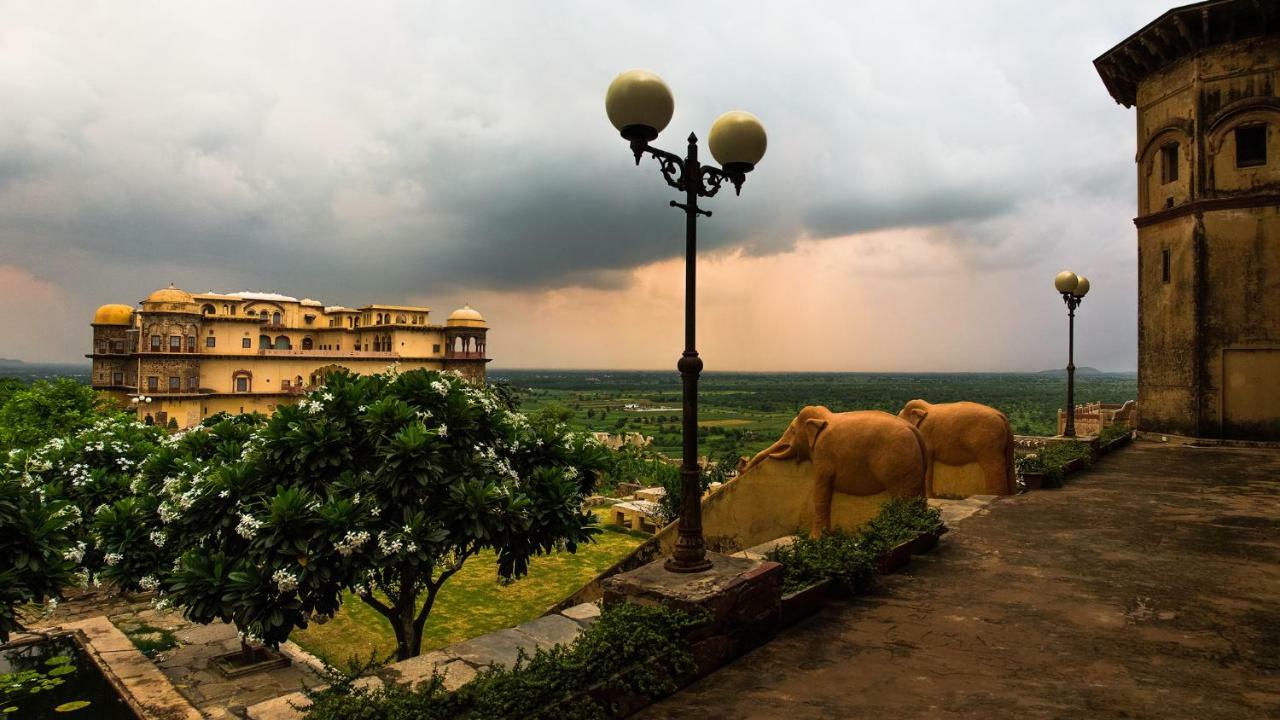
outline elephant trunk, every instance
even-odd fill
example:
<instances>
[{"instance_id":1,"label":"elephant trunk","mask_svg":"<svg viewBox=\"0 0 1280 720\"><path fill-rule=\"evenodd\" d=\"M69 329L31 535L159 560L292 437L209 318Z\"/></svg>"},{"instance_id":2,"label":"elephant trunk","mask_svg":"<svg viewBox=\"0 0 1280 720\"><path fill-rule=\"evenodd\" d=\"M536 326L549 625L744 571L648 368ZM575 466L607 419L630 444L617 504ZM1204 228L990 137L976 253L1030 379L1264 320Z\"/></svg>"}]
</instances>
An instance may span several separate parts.
<instances>
[{"instance_id":1,"label":"elephant trunk","mask_svg":"<svg viewBox=\"0 0 1280 720\"><path fill-rule=\"evenodd\" d=\"M746 465L743 472L748 471L760 463L767 459L787 460L795 457L797 452L794 446L789 440L788 435L784 436L767 448L756 454Z\"/></svg>"}]
</instances>

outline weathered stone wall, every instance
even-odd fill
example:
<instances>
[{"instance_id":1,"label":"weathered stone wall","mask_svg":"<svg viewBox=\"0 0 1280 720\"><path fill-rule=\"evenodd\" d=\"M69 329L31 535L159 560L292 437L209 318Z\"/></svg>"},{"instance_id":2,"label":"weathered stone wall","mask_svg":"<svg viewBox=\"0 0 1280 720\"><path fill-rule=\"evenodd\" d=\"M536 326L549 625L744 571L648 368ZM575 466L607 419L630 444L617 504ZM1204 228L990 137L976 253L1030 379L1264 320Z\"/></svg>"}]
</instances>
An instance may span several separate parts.
<instances>
[{"instance_id":1,"label":"weathered stone wall","mask_svg":"<svg viewBox=\"0 0 1280 720\"><path fill-rule=\"evenodd\" d=\"M1280 40L1271 36L1218 46L1197 52L1146 78L1138 85L1137 104L1139 339L1139 430L1196 437L1271 440L1280 438L1280 232ZM1235 129L1262 124L1267 128L1267 158L1264 165L1236 167ZM1177 180L1165 182L1160 148L1176 142L1180 148Z\"/></svg>"}]
</instances>

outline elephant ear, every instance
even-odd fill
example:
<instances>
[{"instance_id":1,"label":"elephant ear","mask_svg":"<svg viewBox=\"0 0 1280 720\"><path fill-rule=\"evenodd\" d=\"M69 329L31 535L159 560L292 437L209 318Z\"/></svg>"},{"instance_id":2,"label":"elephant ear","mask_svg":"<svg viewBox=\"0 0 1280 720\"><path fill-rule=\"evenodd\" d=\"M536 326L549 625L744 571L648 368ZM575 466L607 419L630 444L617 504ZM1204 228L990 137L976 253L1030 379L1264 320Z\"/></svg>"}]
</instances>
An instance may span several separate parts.
<instances>
[{"instance_id":1,"label":"elephant ear","mask_svg":"<svg viewBox=\"0 0 1280 720\"><path fill-rule=\"evenodd\" d=\"M928 410L917 407L907 411L907 420L917 427L921 425L928 414Z\"/></svg>"},{"instance_id":2,"label":"elephant ear","mask_svg":"<svg viewBox=\"0 0 1280 720\"><path fill-rule=\"evenodd\" d=\"M815 445L819 435L828 426L828 421L824 419L809 418L805 421L803 431L808 448L812 450Z\"/></svg>"}]
</instances>

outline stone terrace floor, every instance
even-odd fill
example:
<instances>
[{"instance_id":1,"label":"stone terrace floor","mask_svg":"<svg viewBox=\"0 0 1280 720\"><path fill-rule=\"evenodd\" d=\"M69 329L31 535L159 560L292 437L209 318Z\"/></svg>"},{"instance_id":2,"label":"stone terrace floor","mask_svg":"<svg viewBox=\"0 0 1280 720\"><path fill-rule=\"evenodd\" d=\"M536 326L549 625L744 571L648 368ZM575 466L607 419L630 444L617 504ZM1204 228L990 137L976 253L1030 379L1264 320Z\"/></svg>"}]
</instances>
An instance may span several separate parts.
<instances>
[{"instance_id":1,"label":"stone terrace floor","mask_svg":"<svg viewBox=\"0 0 1280 720\"><path fill-rule=\"evenodd\" d=\"M1183 718L1201 720L1280 717L1280 451L1173 447L1136 443L1069 480L1067 487L1003 499L959 523L936 550L883 582L872 597L830 604L818 615L782 632L774 641L636 716L642 718L893 718Z\"/></svg>"}]
</instances>

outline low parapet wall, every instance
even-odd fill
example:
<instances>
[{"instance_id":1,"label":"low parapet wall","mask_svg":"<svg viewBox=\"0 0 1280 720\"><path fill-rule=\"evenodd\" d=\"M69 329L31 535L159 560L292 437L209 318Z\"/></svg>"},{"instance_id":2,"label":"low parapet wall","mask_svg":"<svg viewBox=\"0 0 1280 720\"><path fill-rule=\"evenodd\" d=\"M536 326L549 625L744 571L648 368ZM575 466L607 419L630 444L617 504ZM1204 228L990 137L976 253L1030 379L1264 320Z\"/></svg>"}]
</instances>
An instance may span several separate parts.
<instances>
[{"instance_id":1,"label":"low parapet wall","mask_svg":"<svg viewBox=\"0 0 1280 720\"><path fill-rule=\"evenodd\" d=\"M807 531L813 520L813 481L809 462L767 460L726 483L702 500L703 533L709 550L730 553L785 536ZM660 529L655 536L551 609L548 614L585 602L594 602L603 596L601 582L607 577L634 569L655 559L669 555L673 550L680 524L676 521ZM889 496L888 492L870 496L852 496L837 493L833 499L832 526L853 531L875 516Z\"/></svg>"}]
</instances>

